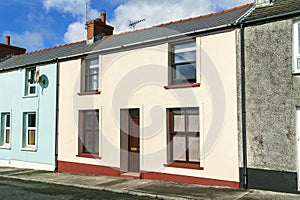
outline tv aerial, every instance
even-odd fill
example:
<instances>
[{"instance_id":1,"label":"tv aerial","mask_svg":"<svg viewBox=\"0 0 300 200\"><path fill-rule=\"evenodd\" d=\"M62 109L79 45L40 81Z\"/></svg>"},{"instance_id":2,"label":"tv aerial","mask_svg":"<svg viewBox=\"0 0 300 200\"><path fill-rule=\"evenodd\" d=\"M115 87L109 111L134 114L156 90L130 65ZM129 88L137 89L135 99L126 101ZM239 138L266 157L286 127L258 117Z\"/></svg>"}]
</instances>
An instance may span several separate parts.
<instances>
[{"instance_id":1,"label":"tv aerial","mask_svg":"<svg viewBox=\"0 0 300 200\"><path fill-rule=\"evenodd\" d=\"M142 20L133 21L129 20L128 27L132 29L135 29L136 25L142 22L146 21L146 19L140 19Z\"/></svg>"}]
</instances>

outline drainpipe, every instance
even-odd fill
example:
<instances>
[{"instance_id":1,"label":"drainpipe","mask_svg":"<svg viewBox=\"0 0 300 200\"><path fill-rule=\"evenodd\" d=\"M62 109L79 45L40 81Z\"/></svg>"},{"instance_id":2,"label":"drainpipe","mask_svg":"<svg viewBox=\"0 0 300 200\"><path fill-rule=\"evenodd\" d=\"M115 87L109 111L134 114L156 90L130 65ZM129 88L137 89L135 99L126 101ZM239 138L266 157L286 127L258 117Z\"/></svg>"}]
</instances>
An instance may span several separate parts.
<instances>
[{"instance_id":1,"label":"drainpipe","mask_svg":"<svg viewBox=\"0 0 300 200\"><path fill-rule=\"evenodd\" d=\"M56 62L56 93L56 111L55 109L56 115L56 120L55 137L55 171L59 170L58 169L58 133L59 111L59 80L59 60L57 57Z\"/></svg>"},{"instance_id":2,"label":"drainpipe","mask_svg":"<svg viewBox=\"0 0 300 200\"><path fill-rule=\"evenodd\" d=\"M245 45L244 28L243 24L240 24L240 28L241 52L241 89L242 117L242 133L243 161L243 178L244 176L243 188L246 189L248 188L248 182L247 163L247 147L246 120L246 97L245 92L246 94L245 83Z\"/></svg>"}]
</instances>

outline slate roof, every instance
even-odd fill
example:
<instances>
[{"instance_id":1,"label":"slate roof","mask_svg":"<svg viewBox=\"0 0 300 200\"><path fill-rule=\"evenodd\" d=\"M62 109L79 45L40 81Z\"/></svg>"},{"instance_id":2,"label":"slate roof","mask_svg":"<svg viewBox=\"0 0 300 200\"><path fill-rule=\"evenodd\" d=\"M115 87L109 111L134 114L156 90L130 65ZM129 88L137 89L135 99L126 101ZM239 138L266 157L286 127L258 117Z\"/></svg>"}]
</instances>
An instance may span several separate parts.
<instances>
[{"instance_id":1,"label":"slate roof","mask_svg":"<svg viewBox=\"0 0 300 200\"><path fill-rule=\"evenodd\" d=\"M73 55L75 51L79 48L83 47L86 43L85 41L82 41L74 43L61 45L59 46L55 46L50 48L37 51L19 55L13 57L4 61L0 62L0 71L7 70L24 66L33 65L38 63L47 62L51 61L59 57L70 56L68 55Z\"/></svg>"},{"instance_id":2,"label":"slate roof","mask_svg":"<svg viewBox=\"0 0 300 200\"><path fill-rule=\"evenodd\" d=\"M168 23L159 25L144 29L135 31L127 32L107 37L93 44L82 49L79 53L93 51L100 51L119 47L123 47L127 45L131 45L145 43L149 42L150 44L153 40L162 39L166 39L175 36L179 34L183 34L199 30L207 30L215 28L222 26L229 26L235 25L238 19L239 19L253 7L253 4L249 4L219 12L205 15L193 18Z\"/></svg>"},{"instance_id":3,"label":"slate roof","mask_svg":"<svg viewBox=\"0 0 300 200\"><path fill-rule=\"evenodd\" d=\"M245 22L249 22L255 20L261 19L269 17L276 16L283 14L291 13L292 12L296 13L296 12L300 14L300 0L275 0L273 3L273 5L262 7L257 7L249 16L245 18Z\"/></svg>"},{"instance_id":4,"label":"slate roof","mask_svg":"<svg viewBox=\"0 0 300 200\"><path fill-rule=\"evenodd\" d=\"M51 48L33 52L13 57L4 61L0 62L0 71L23 67L25 66L34 65L38 63L54 61L55 59L75 55L87 54L91 52L115 48L121 48L127 45L131 45L145 43L150 43L155 40L162 39L164 40L178 35L179 34L185 35L197 31L204 31L218 28L222 26L227 27L231 27L237 24L237 21L249 11L253 6L253 4L248 4L219 12L182 20L159 25L148 28L114 35L106 37L92 44L86 44L86 41L79 42L57 46Z\"/></svg>"}]
</instances>

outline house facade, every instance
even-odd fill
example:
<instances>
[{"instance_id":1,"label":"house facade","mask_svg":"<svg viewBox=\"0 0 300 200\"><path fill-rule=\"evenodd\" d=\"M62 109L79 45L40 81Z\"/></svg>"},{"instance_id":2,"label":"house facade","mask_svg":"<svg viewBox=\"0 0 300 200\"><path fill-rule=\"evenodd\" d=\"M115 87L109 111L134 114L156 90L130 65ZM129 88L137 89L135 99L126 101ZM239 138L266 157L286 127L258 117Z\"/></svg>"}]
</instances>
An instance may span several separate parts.
<instances>
[{"instance_id":1,"label":"house facade","mask_svg":"<svg viewBox=\"0 0 300 200\"><path fill-rule=\"evenodd\" d=\"M33 66L19 70L15 70L10 72L5 72L0 74L0 80L1 86L0 90L2 94L0 107L1 115L1 135L0 158L0 165L5 166L20 167L38 169L55 170L55 147L56 109L56 71L57 69L55 64L40 66ZM47 88L43 89L35 82L34 77L37 71L42 74L47 75L50 84Z\"/></svg>"},{"instance_id":2,"label":"house facade","mask_svg":"<svg viewBox=\"0 0 300 200\"><path fill-rule=\"evenodd\" d=\"M60 62L59 90L58 159L58 171L154 179L235 187L239 187L239 166L237 94L237 39L238 35L237 21L251 9L251 4L226 11L183 21L165 24L147 29L117 35L107 36L82 49L84 56Z\"/></svg>"},{"instance_id":3,"label":"house facade","mask_svg":"<svg viewBox=\"0 0 300 200\"><path fill-rule=\"evenodd\" d=\"M70 51L79 44L57 47L50 49L16 56L0 62L0 90L1 94L6 94L1 96L0 113L1 128L0 131L0 166L24 168L55 171L56 167L56 151L57 97L57 75L58 73L57 62L53 61L57 53L61 54L61 52Z\"/></svg>"},{"instance_id":4,"label":"house facade","mask_svg":"<svg viewBox=\"0 0 300 200\"><path fill-rule=\"evenodd\" d=\"M245 171L241 172L242 183L246 183L249 188L263 189L297 193L299 190L299 148L299 128L300 110L299 112L300 101L299 97L300 87L299 70L300 66L299 57L299 35L300 5L298 0L277 0L273 1L257 2L256 9L243 21L244 31L244 49L241 51L244 56L245 76L243 81L245 85L244 89L245 93L245 104L244 117L245 115L246 146L247 172L246 170L247 182L243 178Z\"/></svg>"}]
</instances>

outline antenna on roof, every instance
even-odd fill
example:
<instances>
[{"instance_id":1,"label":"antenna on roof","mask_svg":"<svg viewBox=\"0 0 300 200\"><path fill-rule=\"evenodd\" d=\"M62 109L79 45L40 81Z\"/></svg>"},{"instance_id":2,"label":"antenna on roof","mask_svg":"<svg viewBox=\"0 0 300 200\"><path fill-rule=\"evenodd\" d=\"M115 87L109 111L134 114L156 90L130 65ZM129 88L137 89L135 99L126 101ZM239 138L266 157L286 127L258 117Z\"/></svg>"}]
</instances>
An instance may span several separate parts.
<instances>
[{"instance_id":1,"label":"antenna on roof","mask_svg":"<svg viewBox=\"0 0 300 200\"><path fill-rule=\"evenodd\" d=\"M88 0L86 0L85 13L85 23L86 21L87 22L88 8ZM87 31L88 28L86 23L85 24L85 28Z\"/></svg>"},{"instance_id":2,"label":"antenna on roof","mask_svg":"<svg viewBox=\"0 0 300 200\"><path fill-rule=\"evenodd\" d=\"M140 19L142 20L133 21L129 20L128 27L132 29L135 29L135 26L140 23L146 21L145 19Z\"/></svg>"}]
</instances>

